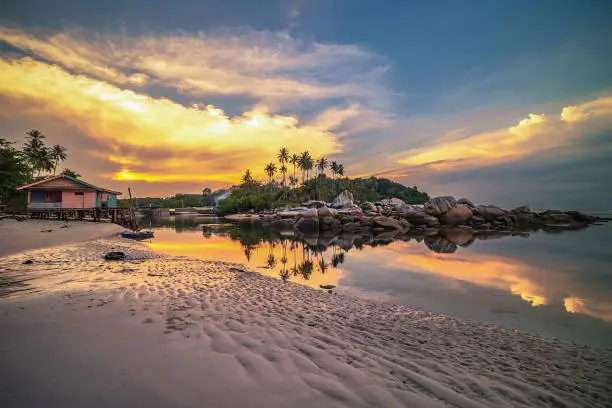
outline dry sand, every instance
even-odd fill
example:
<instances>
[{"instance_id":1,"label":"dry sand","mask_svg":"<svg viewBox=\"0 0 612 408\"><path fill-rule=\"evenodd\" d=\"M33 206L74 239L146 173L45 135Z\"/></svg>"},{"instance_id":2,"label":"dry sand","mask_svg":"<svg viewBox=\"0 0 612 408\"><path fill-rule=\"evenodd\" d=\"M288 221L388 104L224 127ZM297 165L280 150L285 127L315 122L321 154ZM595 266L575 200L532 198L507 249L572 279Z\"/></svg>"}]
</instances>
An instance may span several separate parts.
<instances>
[{"instance_id":1,"label":"dry sand","mask_svg":"<svg viewBox=\"0 0 612 408\"><path fill-rule=\"evenodd\" d=\"M106 223L40 220L28 220L21 222L11 219L2 219L0 223L0 257L27 250L82 242L115 234L126 229L116 224Z\"/></svg>"},{"instance_id":2,"label":"dry sand","mask_svg":"<svg viewBox=\"0 0 612 408\"><path fill-rule=\"evenodd\" d=\"M612 407L612 352L398 306L331 294L261 276L235 265L182 258L161 257L149 252L146 246L117 238L15 255L0 261L7 297L0 299L0 407L114 407L119 406L176 407L471 407ZM110 249L127 252L127 261L105 262L101 256ZM33 264L23 265L25 259L35 259Z\"/></svg>"}]
</instances>

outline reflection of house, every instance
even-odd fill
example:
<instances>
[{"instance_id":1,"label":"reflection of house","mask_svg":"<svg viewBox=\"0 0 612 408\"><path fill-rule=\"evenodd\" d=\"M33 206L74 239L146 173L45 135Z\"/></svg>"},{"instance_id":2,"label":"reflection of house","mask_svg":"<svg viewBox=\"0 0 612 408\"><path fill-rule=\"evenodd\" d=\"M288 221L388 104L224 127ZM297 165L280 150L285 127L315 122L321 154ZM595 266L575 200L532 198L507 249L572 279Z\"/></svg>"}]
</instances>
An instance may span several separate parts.
<instances>
[{"instance_id":1,"label":"reflection of house","mask_svg":"<svg viewBox=\"0 0 612 408\"><path fill-rule=\"evenodd\" d=\"M62 174L17 188L17 190L23 190L28 192L28 209L85 209L118 208L117 197L121 193L98 187L81 180Z\"/></svg>"}]
</instances>

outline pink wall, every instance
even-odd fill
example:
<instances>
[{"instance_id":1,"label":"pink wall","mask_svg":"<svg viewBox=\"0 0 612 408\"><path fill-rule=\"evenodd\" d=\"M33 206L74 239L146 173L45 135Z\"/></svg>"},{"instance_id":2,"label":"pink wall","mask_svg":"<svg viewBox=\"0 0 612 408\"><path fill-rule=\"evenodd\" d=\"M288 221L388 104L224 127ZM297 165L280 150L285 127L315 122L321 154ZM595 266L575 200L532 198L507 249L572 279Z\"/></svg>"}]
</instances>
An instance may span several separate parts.
<instances>
[{"instance_id":1,"label":"pink wall","mask_svg":"<svg viewBox=\"0 0 612 408\"><path fill-rule=\"evenodd\" d=\"M75 195L75 191L62 191L62 208L96 208L96 190L88 190L83 192L83 195Z\"/></svg>"}]
</instances>

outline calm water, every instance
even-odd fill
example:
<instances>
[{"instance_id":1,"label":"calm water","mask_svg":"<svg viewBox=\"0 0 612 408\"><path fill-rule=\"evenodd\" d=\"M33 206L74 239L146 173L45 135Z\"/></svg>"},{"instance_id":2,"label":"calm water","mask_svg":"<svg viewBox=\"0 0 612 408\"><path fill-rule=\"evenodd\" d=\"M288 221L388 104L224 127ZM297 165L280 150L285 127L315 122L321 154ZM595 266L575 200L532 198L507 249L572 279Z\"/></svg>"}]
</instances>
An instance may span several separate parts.
<instances>
[{"instance_id":1,"label":"calm water","mask_svg":"<svg viewBox=\"0 0 612 408\"><path fill-rule=\"evenodd\" d=\"M600 346L612 346L612 253L609 242L612 231L612 223L580 230L552 234L541 232L533 233L528 237L507 237L491 240L478 240L466 247L458 247L454 253L437 253L442 243L419 239L370 241L366 238L348 236L296 238L261 228L243 227L223 222L213 217L171 217L163 219L144 219L143 225L151 225L156 237L148 244L155 250L162 253L242 263L263 274L300 283L317 288L321 285L335 285L338 292L402 304L479 321L491 322L510 327Z\"/></svg>"}]
</instances>

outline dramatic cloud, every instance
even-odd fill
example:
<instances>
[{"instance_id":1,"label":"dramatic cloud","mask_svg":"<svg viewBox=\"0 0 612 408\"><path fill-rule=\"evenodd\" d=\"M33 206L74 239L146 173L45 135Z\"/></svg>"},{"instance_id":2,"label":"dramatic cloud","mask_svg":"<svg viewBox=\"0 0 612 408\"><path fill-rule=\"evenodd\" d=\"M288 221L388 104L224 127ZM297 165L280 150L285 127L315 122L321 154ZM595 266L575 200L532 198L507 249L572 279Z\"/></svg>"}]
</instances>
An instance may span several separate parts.
<instances>
[{"instance_id":1,"label":"dramatic cloud","mask_svg":"<svg viewBox=\"0 0 612 408\"><path fill-rule=\"evenodd\" d=\"M210 33L130 36L94 34L81 28L58 32L40 32L35 34L14 28L0 28L0 39L16 48L61 65L68 69L114 83L140 86L155 82L193 96L226 95L251 96L269 103L298 103L305 100L317 100L334 98L364 102L384 99L387 92L380 84L381 75L386 67L382 59L356 46L317 43L300 41L283 32L254 31L246 29L238 30L220 30Z\"/></svg>"},{"instance_id":2,"label":"dramatic cloud","mask_svg":"<svg viewBox=\"0 0 612 408\"><path fill-rule=\"evenodd\" d=\"M25 58L11 61L0 59L0 71L4 79L0 84L0 93L14 100L28 102L18 110L21 115L61 118L65 123L107 146L107 151L91 153L106 158L118 166L114 178L127 180L168 181L184 180L229 182L236 181L240 173L247 167L262 168L264 161L274 158L278 146L285 146L295 151L309 149L316 155L335 153L340 146L335 137L326 128L300 123L296 117L273 115L261 107L237 117L229 117L220 109L209 105L186 107L166 99L156 99L83 76L73 75L59 67ZM147 160L149 152L155 149L165 154L156 160Z\"/></svg>"},{"instance_id":3,"label":"dramatic cloud","mask_svg":"<svg viewBox=\"0 0 612 408\"><path fill-rule=\"evenodd\" d=\"M612 97L598 99L576 106L565 107L558 118L542 114L531 114L516 125L511 127L490 132L476 134L450 141L444 138L427 146L402 153L403 158L399 159L397 163L412 166L418 166L427 165L433 168L442 169L458 167L476 167L518 160L528 155L568 145L572 141L584 136L588 131L592 131L612 123Z\"/></svg>"}]
</instances>

